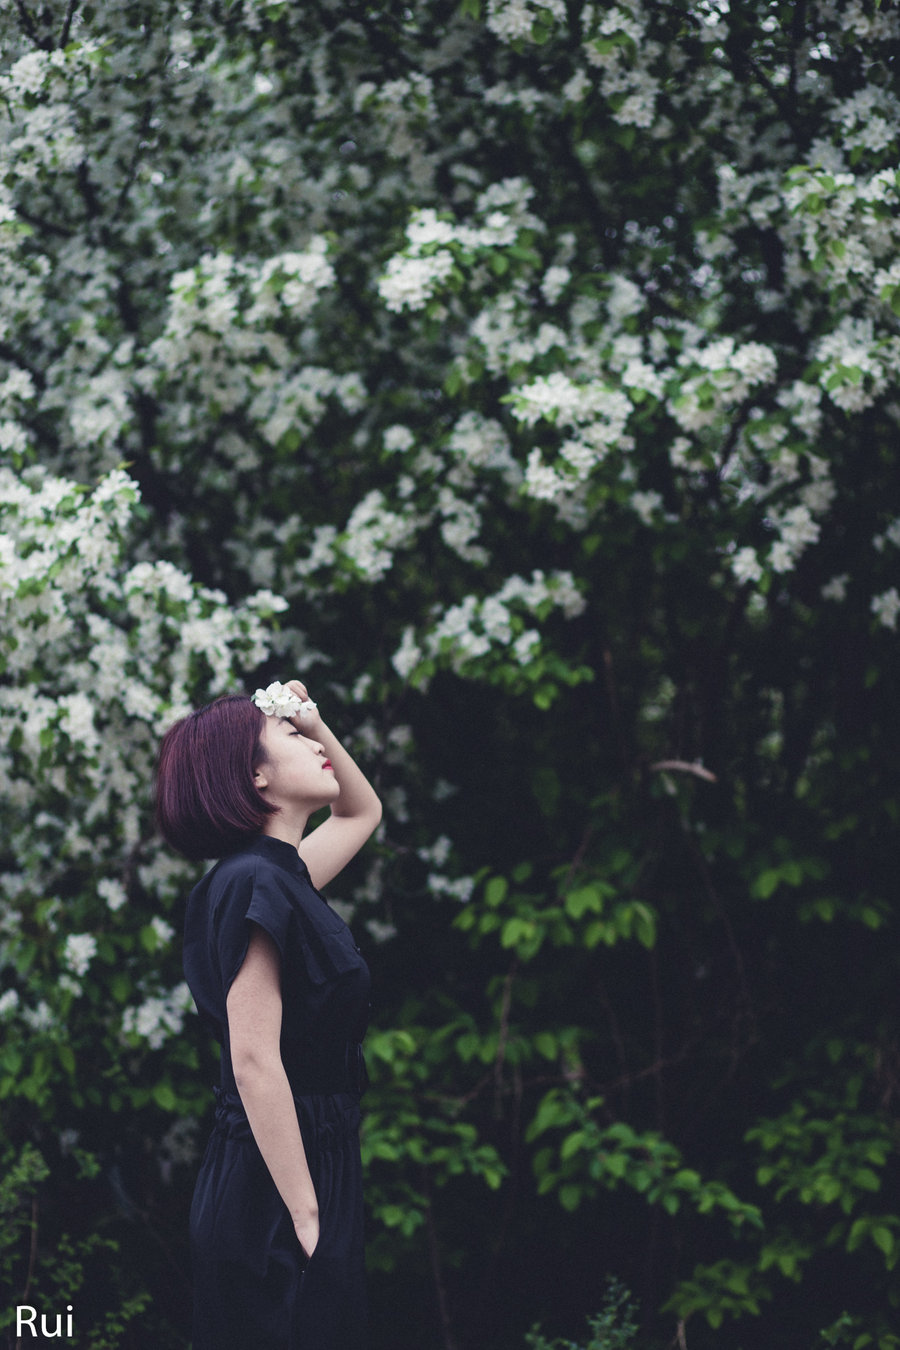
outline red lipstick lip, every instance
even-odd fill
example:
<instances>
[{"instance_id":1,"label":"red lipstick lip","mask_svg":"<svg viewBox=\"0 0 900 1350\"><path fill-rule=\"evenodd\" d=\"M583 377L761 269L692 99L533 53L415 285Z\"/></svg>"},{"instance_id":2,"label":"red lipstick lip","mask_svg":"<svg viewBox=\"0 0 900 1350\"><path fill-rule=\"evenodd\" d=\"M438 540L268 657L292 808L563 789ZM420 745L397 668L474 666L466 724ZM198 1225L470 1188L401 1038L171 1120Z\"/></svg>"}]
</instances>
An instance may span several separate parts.
<instances>
[{"instance_id":1,"label":"red lipstick lip","mask_svg":"<svg viewBox=\"0 0 900 1350\"><path fill-rule=\"evenodd\" d=\"M333 767L330 761L326 759L323 764L323 770L326 769L333 771Z\"/></svg>"}]
</instances>

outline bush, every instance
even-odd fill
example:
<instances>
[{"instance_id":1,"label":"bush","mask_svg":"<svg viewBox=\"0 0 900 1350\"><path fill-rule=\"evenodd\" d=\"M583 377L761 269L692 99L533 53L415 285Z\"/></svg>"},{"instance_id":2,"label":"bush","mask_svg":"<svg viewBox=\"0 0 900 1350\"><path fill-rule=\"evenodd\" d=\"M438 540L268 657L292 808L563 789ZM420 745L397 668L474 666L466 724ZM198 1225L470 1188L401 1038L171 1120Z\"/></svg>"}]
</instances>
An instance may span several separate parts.
<instances>
[{"instance_id":1,"label":"bush","mask_svg":"<svg viewBox=\"0 0 900 1350\"><path fill-rule=\"evenodd\" d=\"M539 1326L535 1326L526 1336L526 1344L530 1350L634 1350L636 1343L637 1325L635 1320L636 1308L624 1286L615 1277L608 1277L601 1311L588 1318L589 1339L585 1342L556 1338L551 1341L546 1339Z\"/></svg>"}]
</instances>

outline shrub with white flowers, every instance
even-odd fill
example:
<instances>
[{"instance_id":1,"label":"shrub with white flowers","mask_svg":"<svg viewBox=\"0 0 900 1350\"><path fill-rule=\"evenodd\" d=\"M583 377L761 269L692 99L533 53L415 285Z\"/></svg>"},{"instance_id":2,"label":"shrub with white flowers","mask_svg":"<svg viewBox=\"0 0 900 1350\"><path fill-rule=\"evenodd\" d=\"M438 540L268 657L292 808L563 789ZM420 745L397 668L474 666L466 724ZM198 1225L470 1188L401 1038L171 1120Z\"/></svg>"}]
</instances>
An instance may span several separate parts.
<instances>
[{"instance_id":1,"label":"shrub with white flowers","mask_svg":"<svg viewBox=\"0 0 900 1350\"><path fill-rule=\"evenodd\" d=\"M161 846L150 815L155 747L167 722L226 690L256 690L265 712L295 710L281 681L301 677L377 782L386 810L378 839L331 889L371 955L376 990L366 1134L378 1299L421 1345L418 1245L427 1230L434 1299L449 1343L515 1343L555 1297L529 1246L540 1212L541 1249L610 1250L647 1293L660 1342L696 1341L739 1316L761 1319L752 1337L891 1344L886 1310L899 1301L900 1218L886 1196L897 1109L892 839L900 808L895 700L900 620L900 241L896 7L867 0L727 4L714 0L474 0L402 7L113 0L103 6L0 4L0 924L0 1145L30 1215L27 1149L38 1148L63 1185L84 1187L83 1224L155 1222L179 1187L216 1065L181 983L180 906L198 872ZM177 1297L154 1297L146 1343L179 1344ZM474 1308L468 1272L528 1270ZM570 1287L593 1312L595 1268L573 1257ZM466 1219L477 1193L486 1209L477 1233ZM185 1251L158 1231L148 1249Z\"/></svg>"}]
</instances>

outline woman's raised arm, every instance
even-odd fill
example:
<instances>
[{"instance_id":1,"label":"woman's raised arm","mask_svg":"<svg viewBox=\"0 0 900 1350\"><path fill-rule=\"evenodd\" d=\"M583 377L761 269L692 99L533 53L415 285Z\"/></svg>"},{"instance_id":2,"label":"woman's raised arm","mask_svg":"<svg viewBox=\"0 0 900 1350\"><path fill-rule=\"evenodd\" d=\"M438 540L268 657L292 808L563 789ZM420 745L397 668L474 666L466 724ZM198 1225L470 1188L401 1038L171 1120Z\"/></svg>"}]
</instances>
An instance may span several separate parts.
<instances>
[{"instance_id":1,"label":"woman's raised arm","mask_svg":"<svg viewBox=\"0 0 900 1350\"><path fill-rule=\"evenodd\" d=\"M351 756L314 708L294 715L291 720L304 735L322 744L340 787L340 795L330 808L330 816L301 841L298 851L309 870L313 885L319 887L326 885L357 853L380 823L382 812L381 802L375 790ZM305 700L308 696L305 686L299 681L291 681L288 687Z\"/></svg>"}]
</instances>

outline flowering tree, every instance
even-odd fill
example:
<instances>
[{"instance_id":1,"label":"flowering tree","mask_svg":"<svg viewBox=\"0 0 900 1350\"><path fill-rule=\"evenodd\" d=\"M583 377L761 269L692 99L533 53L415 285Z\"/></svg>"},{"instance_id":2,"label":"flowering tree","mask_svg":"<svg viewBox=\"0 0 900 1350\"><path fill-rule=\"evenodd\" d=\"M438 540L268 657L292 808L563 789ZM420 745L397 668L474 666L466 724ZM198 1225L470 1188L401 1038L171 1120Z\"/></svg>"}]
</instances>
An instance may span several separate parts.
<instances>
[{"instance_id":1,"label":"flowering tree","mask_svg":"<svg viewBox=\"0 0 900 1350\"><path fill-rule=\"evenodd\" d=\"M52 1232L69 1221L22 1151L37 1149L62 1195L83 1187L97 1232L117 1208L126 1252L136 1224L175 1245L188 1175L177 1166L202 1111L210 1053L186 1007L174 934L192 871L163 852L148 819L154 745L165 722L222 689L299 672L370 763L388 807L381 837L338 897L368 945L378 991L368 1126L374 1309L408 1303L409 1345L515 1345L535 1315L581 1321L613 1268L634 1288L661 1343L715 1344L715 1328L741 1315L760 1345L789 1324L799 1343L894 1345L900 1221L883 1193L896 1166L898 1037L892 991L891 827L900 812L893 691L900 598L898 162L897 11L874 0L583 4L578 0L450 0L405 8L248 0L92 5L0 6L0 342L5 860L0 1091L15 1203L36 1192ZM8 1268L18 1291L45 1283L14 1226ZM157 1303L154 1344L177 1343L178 1300ZM577 1252L565 1277L543 1275L548 1245Z\"/></svg>"}]
</instances>

